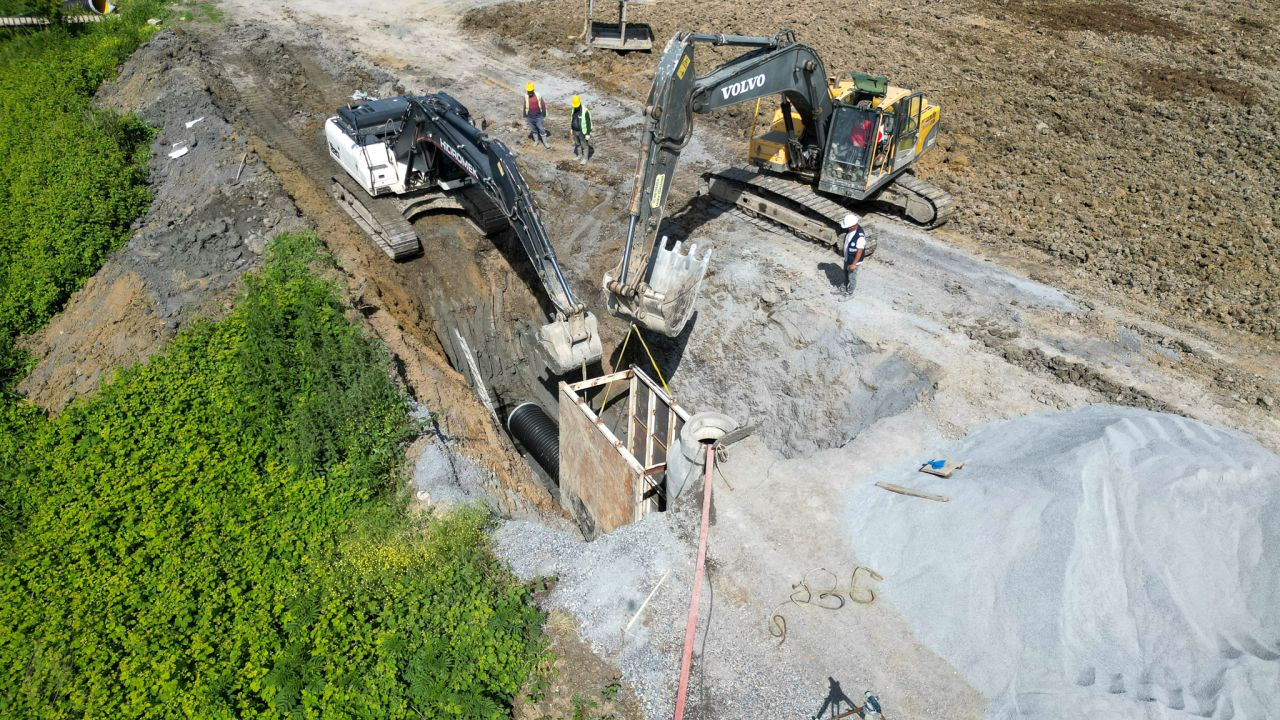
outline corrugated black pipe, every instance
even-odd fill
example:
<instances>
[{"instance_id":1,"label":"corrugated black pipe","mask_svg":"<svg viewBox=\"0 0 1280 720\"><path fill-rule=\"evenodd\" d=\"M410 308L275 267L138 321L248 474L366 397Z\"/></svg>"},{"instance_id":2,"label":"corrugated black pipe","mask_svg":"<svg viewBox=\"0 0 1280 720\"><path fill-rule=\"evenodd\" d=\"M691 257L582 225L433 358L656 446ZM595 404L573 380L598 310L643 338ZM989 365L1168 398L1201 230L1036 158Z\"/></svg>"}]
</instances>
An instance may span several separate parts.
<instances>
[{"instance_id":1,"label":"corrugated black pipe","mask_svg":"<svg viewBox=\"0 0 1280 720\"><path fill-rule=\"evenodd\" d=\"M95 14L107 14L112 12L116 9L114 4L108 0L64 0L63 5L63 13L70 14L86 11Z\"/></svg>"},{"instance_id":2,"label":"corrugated black pipe","mask_svg":"<svg viewBox=\"0 0 1280 720\"><path fill-rule=\"evenodd\" d=\"M535 403L525 402L514 408L508 416L508 429L521 443L558 485L559 479L559 430L555 422Z\"/></svg>"}]
</instances>

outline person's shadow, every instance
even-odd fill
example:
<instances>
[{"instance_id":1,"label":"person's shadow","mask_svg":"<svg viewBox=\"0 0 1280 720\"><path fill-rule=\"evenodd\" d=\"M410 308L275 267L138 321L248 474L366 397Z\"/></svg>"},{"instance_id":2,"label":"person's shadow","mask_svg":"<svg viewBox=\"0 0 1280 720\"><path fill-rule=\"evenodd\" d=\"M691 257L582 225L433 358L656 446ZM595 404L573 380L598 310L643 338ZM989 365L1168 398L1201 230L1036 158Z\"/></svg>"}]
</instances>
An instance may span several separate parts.
<instances>
[{"instance_id":1,"label":"person's shadow","mask_svg":"<svg viewBox=\"0 0 1280 720\"><path fill-rule=\"evenodd\" d=\"M827 717L831 720L836 720L855 716L862 717L862 708L856 705L842 690L839 683L829 676L829 691L819 710L811 716L811 720L818 720L823 717L825 713L830 713Z\"/></svg>"},{"instance_id":2,"label":"person's shadow","mask_svg":"<svg viewBox=\"0 0 1280 720\"><path fill-rule=\"evenodd\" d=\"M818 269L823 271L831 285L837 289L843 288L845 279L844 274L844 269L840 264L828 262L823 262L818 264Z\"/></svg>"}]
</instances>

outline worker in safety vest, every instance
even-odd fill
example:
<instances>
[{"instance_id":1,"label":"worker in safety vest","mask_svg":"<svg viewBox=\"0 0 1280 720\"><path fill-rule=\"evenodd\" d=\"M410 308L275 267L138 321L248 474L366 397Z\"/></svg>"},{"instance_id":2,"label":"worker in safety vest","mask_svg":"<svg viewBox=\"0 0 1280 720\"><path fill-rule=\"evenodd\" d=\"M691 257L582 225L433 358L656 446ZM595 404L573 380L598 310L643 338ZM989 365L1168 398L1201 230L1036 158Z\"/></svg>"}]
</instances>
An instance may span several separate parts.
<instances>
[{"instance_id":1,"label":"worker in safety vest","mask_svg":"<svg viewBox=\"0 0 1280 720\"><path fill-rule=\"evenodd\" d=\"M547 113L545 103L536 89L534 83L530 82L525 85L526 94L523 106L523 115L530 129L530 139L535 142L541 142L544 147L550 148L547 138L549 134L545 129L544 122Z\"/></svg>"},{"instance_id":2,"label":"worker in safety vest","mask_svg":"<svg viewBox=\"0 0 1280 720\"><path fill-rule=\"evenodd\" d=\"M856 287L856 270L863 258L867 245L866 234L859 225L860 218L855 214L849 213L842 219L841 226L846 232L844 238L842 252L844 272L844 286L843 291L845 295L852 295Z\"/></svg>"},{"instance_id":3,"label":"worker in safety vest","mask_svg":"<svg viewBox=\"0 0 1280 720\"><path fill-rule=\"evenodd\" d=\"M591 115L588 105L583 102L579 96L574 95L571 100L572 113L570 125L572 138L574 142L574 153L579 159L580 164L585 165L593 154L594 150L590 142L591 134L593 128Z\"/></svg>"}]
</instances>

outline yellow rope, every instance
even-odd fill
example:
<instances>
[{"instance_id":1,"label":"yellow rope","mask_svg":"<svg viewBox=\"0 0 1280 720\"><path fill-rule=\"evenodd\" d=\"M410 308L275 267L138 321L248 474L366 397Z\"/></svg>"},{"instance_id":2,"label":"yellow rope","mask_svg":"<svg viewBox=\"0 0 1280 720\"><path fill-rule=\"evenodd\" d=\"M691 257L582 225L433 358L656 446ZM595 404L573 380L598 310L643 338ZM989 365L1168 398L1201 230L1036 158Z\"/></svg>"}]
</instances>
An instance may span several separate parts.
<instances>
[{"instance_id":1,"label":"yellow rope","mask_svg":"<svg viewBox=\"0 0 1280 720\"><path fill-rule=\"evenodd\" d=\"M636 330L636 335L644 348L659 379L666 393L670 397L671 393L663 376L650 350L640 334ZM631 330L635 330L634 323Z\"/></svg>"},{"instance_id":2,"label":"yellow rope","mask_svg":"<svg viewBox=\"0 0 1280 720\"><path fill-rule=\"evenodd\" d=\"M668 397L672 397L671 392L659 367L652 353L633 322L631 323L627 334L624 339L619 359L620 365L625 358L625 354L630 338L634 334L641 343L662 386ZM602 393L600 406L596 414L601 416L609 398L612 386L615 381L611 380L605 387L605 391ZM613 370L617 372L617 365Z\"/></svg>"},{"instance_id":3,"label":"yellow rope","mask_svg":"<svg viewBox=\"0 0 1280 720\"><path fill-rule=\"evenodd\" d=\"M758 117L762 98L758 98L755 107L751 123L747 130L747 139L750 140L752 135L758 124Z\"/></svg>"},{"instance_id":4,"label":"yellow rope","mask_svg":"<svg viewBox=\"0 0 1280 720\"><path fill-rule=\"evenodd\" d=\"M605 406L609 397L609 393L615 380L611 380L605 387L605 391L602 393L600 406L597 412L598 416L602 415ZM636 329L633 322L629 327L628 332L624 338L621 352L619 355L619 364L625 359L625 354L628 343L632 333ZM617 372L616 364L612 372Z\"/></svg>"}]
</instances>

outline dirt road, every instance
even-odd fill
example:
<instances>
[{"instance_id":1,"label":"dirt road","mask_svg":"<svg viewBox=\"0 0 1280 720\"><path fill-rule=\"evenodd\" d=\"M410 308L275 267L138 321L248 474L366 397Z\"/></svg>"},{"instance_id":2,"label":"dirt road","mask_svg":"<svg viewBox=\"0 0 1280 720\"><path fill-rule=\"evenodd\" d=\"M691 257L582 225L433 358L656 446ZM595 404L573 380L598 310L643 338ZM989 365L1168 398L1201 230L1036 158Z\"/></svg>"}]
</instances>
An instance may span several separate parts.
<instances>
[{"instance_id":1,"label":"dirt road","mask_svg":"<svg viewBox=\"0 0 1280 720\"><path fill-rule=\"evenodd\" d=\"M717 618L717 636L734 635L737 643L707 650L709 716L793 716L813 711L795 685L825 687L826 673L840 672L897 699L895 717L978 717L985 701L940 659L911 640L911 630L888 604L844 622L835 637L814 618L779 651L762 621L796 575L813 566L857 561L830 494L881 465L962 435L990 420L1091 403L1116 403L1171 410L1248 431L1272 448L1280 448L1274 352L1170 327L1110 295L1069 293L1029 278L1024 258L982 255L983 238L962 236L975 226L962 224L944 239L891 220L871 218L867 229L881 240L852 301L833 295L837 258L827 250L768 230L691 197L699 170L734 162L741 140L709 126L700 130L684 157L669 210L672 235L694 237L714 252L698 315L681 338L649 339L684 406L725 412L760 428L728 466L736 488L713 557L716 581L733 609ZM230 118L261 139L263 156L342 261L373 319L392 337L443 350L461 368L453 337L465 335L486 383L503 401L547 395L549 379L531 370L525 354L528 329L541 320L539 303L515 256L447 218L422 221L425 257L396 266L374 251L325 197L315 158L321 123L353 89L379 94L445 89L489 121L490 130L517 150L569 279L601 320L607 355L616 362L646 363L642 355L610 356L627 326L605 314L599 279L616 258L635 155L636 98L553 66L567 59L520 43L479 41L460 34L460 13L482 4L385 0L363 3L226 0L227 22L190 29L208 55L216 94ZM669 713L679 617L649 618L652 642L634 651L624 679L638 688L651 718ZM589 98L600 126L598 158L585 168L575 164L565 137L568 97L576 93ZM518 88L531 79L563 114L552 114L553 148L522 145ZM468 451L482 455L496 428L471 400L464 431L475 439ZM401 356L426 390L452 370L432 367L427 352ZM612 586L605 574L585 591L636 604L652 587ZM619 634L610 614L600 627L579 616L588 639ZM752 665L753 687L731 686L742 664ZM462 403L455 395L437 399L446 408ZM679 544L670 556L689 557Z\"/></svg>"}]
</instances>

